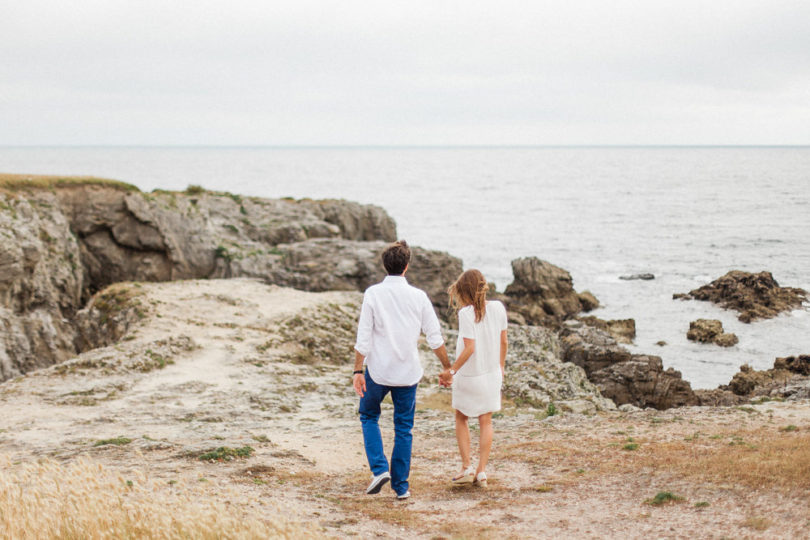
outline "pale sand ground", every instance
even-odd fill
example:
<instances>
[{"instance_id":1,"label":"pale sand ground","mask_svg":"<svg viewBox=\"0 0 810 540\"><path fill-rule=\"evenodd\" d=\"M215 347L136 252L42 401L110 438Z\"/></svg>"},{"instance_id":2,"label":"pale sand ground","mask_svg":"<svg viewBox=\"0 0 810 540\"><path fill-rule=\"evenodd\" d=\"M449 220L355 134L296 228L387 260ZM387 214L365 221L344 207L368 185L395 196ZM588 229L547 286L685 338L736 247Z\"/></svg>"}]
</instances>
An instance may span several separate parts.
<instances>
[{"instance_id":1,"label":"pale sand ground","mask_svg":"<svg viewBox=\"0 0 810 540\"><path fill-rule=\"evenodd\" d=\"M164 356L174 363L146 372L129 369L84 368L44 370L0 385L0 453L23 462L45 457L68 461L84 455L133 478L138 470L172 489L185 484L204 485L208 497L228 497L234 511L257 517L281 512L293 519L318 523L325 536L403 538L650 538L810 538L810 517L806 490L764 486L759 489L726 480L694 479L679 469L649 462L659 445L684 443L727 445L761 433L774 437L803 436L810 428L810 403L768 403L745 408L696 408L592 416L568 415L546 418L536 411L508 409L497 420L489 490L451 488L446 481L459 467L447 392L430 383L420 386L411 480L412 500L397 503L390 488L373 497L363 493L369 478L356 411L356 399L350 387L351 356L343 365L296 365L282 357L297 347L278 339L279 323L306 308L359 302L359 293L306 293L239 279L137 285L148 314L120 344L87 353L67 365L91 364L103 358L115 366L167 348L155 342L187 336L195 347ZM253 457L227 462L202 462L196 456L216 446L244 447L254 447ZM660 491L671 491L685 498L681 503L657 507L644 503ZM382 424L387 450L392 446L391 407L385 405ZM92 446L97 440L121 436L133 439L128 445ZM621 449L630 436L641 445L636 452ZM436 373L436 362L425 356L429 373ZM796 432L779 432L785 425L796 425ZM702 509L693 505L701 500L710 504Z\"/></svg>"}]
</instances>

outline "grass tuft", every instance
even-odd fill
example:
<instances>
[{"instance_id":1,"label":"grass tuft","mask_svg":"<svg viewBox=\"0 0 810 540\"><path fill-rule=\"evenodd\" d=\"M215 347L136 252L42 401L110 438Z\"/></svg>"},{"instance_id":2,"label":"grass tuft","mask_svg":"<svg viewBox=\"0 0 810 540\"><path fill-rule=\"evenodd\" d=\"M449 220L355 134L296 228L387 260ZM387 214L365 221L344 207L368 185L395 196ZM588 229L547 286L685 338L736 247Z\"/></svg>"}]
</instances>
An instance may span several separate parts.
<instances>
[{"instance_id":1,"label":"grass tuft","mask_svg":"<svg viewBox=\"0 0 810 540\"><path fill-rule=\"evenodd\" d=\"M671 492L667 491L663 491L658 493L651 499L646 500L645 503L654 506L660 506L666 504L678 502L683 501L683 497L676 495Z\"/></svg>"},{"instance_id":2,"label":"grass tuft","mask_svg":"<svg viewBox=\"0 0 810 540\"><path fill-rule=\"evenodd\" d=\"M251 456L254 450L251 446L245 446L240 448L220 447L209 451L199 456L199 459L205 461L230 461L236 458L246 458Z\"/></svg>"},{"instance_id":3,"label":"grass tuft","mask_svg":"<svg viewBox=\"0 0 810 540\"><path fill-rule=\"evenodd\" d=\"M133 441L129 438L120 436L114 438L98 440L93 446L95 447L107 445L125 445L130 443Z\"/></svg>"}]
</instances>

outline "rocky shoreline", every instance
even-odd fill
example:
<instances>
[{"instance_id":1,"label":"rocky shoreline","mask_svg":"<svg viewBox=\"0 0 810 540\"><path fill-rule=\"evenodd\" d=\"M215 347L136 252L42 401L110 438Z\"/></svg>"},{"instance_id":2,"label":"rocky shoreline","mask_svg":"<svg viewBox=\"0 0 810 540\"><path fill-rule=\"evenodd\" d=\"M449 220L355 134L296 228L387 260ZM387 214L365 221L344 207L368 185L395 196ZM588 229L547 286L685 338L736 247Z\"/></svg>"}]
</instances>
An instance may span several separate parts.
<instances>
[{"instance_id":1,"label":"rocky shoreline","mask_svg":"<svg viewBox=\"0 0 810 540\"><path fill-rule=\"evenodd\" d=\"M132 186L102 179L3 177L0 186L0 322L4 329L0 346L0 381L68 360L78 354L116 342L144 312L130 293L115 288L115 283L250 277L269 284L307 291L361 291L383 277L377 256L385 244L397 238L395 222L379 207L340 200L275 200L211 192L192 185L184 192L141 192ZM558 401L563 408L581 412L626 405L662 409L689 405L739 402L768 393L783 396L805 395L805 389L782 393L764 383L768 377L749 377L755 388L733 384L710 391L694 391L677 370L664 370L660 356L631 353L620 344L633 342L635 321L606 321L582 314L599 306L592 293L575 291L569 272L532 256L512 261L514 280L501 294L493 290L493 296L505 302L513 328L516 381L505 388L505 396L539 408ZM676 298L708 300L739 311L741 320L749 321L801 306L808 294L800 289L780 288L769 273L749 274L734 270L711 284ZM447 253L415 247L409 279L428 293L439 314L452 326L452 315L447 308L446 286L462 271L462 261ZM733 345L722 330L697 335L700 340ZM774 368L790 375L786 386L805 388L806 374ZM570 365L580 367L585 376L570 371ZM751 370L738 373L743 379Z\"/></svg>"}]
</instances>

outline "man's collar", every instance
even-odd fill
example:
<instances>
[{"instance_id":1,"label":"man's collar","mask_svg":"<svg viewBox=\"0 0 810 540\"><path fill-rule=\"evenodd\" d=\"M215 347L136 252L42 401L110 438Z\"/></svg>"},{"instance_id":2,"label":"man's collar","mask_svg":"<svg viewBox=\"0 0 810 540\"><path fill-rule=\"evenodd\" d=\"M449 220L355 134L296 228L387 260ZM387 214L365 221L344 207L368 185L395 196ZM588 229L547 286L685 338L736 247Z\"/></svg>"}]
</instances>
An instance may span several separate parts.
<instances>
[{"instance_id":1,"label":"man's collar","mask_svg":"<svg viewBox=\"0 0 810 540\"><path fill-rule=\"evenodd\" d=\"M402 283L407 284L407 279L402 275L397 276L395 275L388 275L384 278L383 282L390 283Z\"/></svg>"}]
</instances>

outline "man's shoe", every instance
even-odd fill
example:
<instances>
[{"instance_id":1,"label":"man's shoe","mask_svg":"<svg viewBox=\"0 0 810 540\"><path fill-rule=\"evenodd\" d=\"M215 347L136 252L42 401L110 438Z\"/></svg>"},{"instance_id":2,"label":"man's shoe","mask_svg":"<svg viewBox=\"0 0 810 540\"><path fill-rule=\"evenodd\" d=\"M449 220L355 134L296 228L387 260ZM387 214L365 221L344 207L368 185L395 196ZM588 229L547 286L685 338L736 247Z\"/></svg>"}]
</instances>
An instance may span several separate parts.
<instances>
[{"instance_id":1,"label":"man's shoe","mask_svg":"<svg viewBox=\"0 0 810 540\"><path fill-rule=\"evenodd\" d=\"M397 495L397 499L400 500L404 500L408 499L411 495L410 491L409 490L404 493L400 495Z\"/></svg>"},{"instance_id":2,"label":"man's shoe","mask_svg":"<svg viewBox=\"0 0 810 540\"><path fill-rule=\"evenodd\" d=\"M379 493L382 488L386 483L390 481L390 473L386 471L380 475L374 476L366 491L367 494L375 494Z\"/></svg>"}]
</instances>

